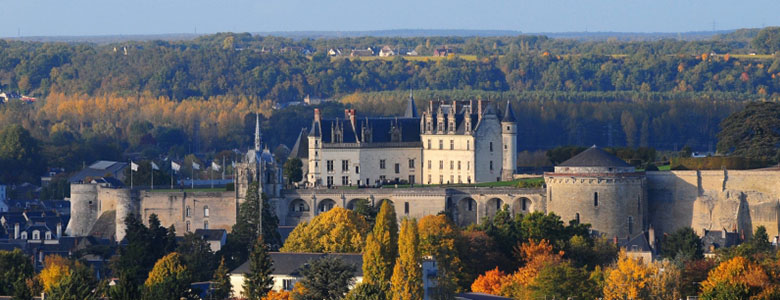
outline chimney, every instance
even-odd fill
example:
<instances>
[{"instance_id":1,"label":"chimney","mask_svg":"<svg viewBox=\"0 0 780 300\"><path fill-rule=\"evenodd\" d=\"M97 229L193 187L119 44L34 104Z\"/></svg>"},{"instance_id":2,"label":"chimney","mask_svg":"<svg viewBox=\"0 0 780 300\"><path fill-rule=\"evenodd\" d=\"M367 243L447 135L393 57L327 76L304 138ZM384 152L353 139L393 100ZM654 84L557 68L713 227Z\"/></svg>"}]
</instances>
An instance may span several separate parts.
<instances>
[{"instance_id":1,"label":"chimney","mask_svg":"<svg viewBox=\"0 0 780 300\"><path fill-rule=\"evenodd\" d=\"M481 120L483 107L483 103L482 99L478 99L477 106L478 106L477 110L478 114L478 120Z\"/></svg>"},{"instance_id":2,"label":"chimney","mask_svg":"<svg viewBox=\"0 0 780 300\"><path fill-rule=\"evenodd\" d=\"M314 111L314 121L319 123L321 120L321 114L319 109L317 108L315 108Z\"/></svg>"},{"instance_id":3,"label":"chimney","mask_svg":"<svg viewBox=\"0 0 780 300\"><path fill-rule=\"evenodd\" d=\"M655 234L654 229L652 225L651 224L648 230L648 238L650 245L651 249L655 250L656 246L655 242Z\"/></svg>"},{"instance_id":4,"label":"chimney","mask_svg":"<svg viewBox=\"0 0 780 300\"><path fill-rule=\"evenodd\" d=\"M20 231L20 227L19 223L15 223L14 226L14 239L19 239Z\"/></svg>"},{"instance_id":5,"label":"chimney","mask_svg":"<svg viewBox=\"0 0 780 300\"><path fill-rule=\"evenodd\" d=\"M61 238L62 236L62 223L60 222L61 223L57 223L56 230L56 235L57 239Z\"/></svg>"},{"instance_id":6,"label":"chimney","mask_svg":"<svg viewBox=\"0 0 780 300\"><path fill-rule=\"evenodd\" d=\"M356 110L354 109L350 109L349 112L349 119L351 123L353 128L356 128Z\"/></svg>"},{"instance_id":7,"label":"chimney","mask_svg":"<svg viewBox=\"0 0 780 300\"><path fill-rule=\"evenodd\" d=\"M433 113L433 100L429 100L429 107L428 111L431 113Z\"/></svg>"}]
</instances>

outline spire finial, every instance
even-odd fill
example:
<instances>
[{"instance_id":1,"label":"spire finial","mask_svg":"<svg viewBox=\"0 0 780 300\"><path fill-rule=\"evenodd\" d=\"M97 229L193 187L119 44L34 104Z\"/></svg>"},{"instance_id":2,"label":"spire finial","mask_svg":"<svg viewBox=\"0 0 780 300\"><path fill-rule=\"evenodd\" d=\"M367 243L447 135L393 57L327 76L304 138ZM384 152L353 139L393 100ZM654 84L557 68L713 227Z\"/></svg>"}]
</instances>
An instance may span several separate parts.
<instances>
[{"instance_id":1,"label":"spire finial","mask_svg":"<svg viewBox=\"0 0 780 300\"><path fill-rule=\"evenodd\" d=\"M255 143L254 150L256 151L260 151L261 149L261 143L260 126L259 113L256 113L256 119L255 138Z\"/></svg>"}]
</instances>

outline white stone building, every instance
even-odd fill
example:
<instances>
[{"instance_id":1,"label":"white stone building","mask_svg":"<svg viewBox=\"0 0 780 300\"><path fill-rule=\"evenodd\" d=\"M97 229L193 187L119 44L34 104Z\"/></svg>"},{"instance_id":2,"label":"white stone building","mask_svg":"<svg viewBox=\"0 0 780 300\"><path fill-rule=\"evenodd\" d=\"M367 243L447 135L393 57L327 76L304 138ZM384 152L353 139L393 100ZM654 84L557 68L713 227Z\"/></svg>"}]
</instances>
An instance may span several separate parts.
<instances>
[{"instance_id":1,"label":"white stone building","mask_svg":"<svg viewBox=\"0 0 780 300\"><path fill-rule=\"evenodd\" d=\"M315 109L312 127L307 135L301 134L292 153L308 164L305 168L305 181L311 186L372 186L389 183L430 184L472 183L505 180L511 180L515 169L517 148L517 125L509 103L501 116L494 105L481 101L438 103L430 102L428 110L419 116L412 96L410 95L404 115L399 117L358 117L354 109L346 109L344 119L323 119L319 110ZM301 149L305 145L308 149L308 154Z\"/></svg>"}]
</instances>

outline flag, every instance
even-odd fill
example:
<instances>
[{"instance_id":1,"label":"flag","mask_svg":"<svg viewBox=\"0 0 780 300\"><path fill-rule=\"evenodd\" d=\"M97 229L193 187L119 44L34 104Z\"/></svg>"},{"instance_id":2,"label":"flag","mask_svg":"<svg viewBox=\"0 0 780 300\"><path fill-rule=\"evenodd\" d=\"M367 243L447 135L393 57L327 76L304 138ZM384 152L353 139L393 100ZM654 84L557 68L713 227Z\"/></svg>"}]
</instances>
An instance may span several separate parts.
<instances>
[{"instance_id":1,"label":"flag","mask_svg":"<svg viewBox=\"0 0 780 300\"><path fill-rule=\"evenodd\" d=\"M139 165L131 161L131 170L137 172L139 167Z\"/></svg>"},{"instance_id":2,"label":"flag","mask_svg":"<svg viewBox=\"0 0 780 300\"><path fill-rule=\"evenodd\" d=\"M232 161L231 164L234 169L235 169L236 165L236 162L234 161Z\"/></svg>"},{"instance_id":3,"label":"flag","mask_svg":"<svg viewBox=\"0 0 780 300\"><path fill-rule=\"evenodd\" d=\"M197 163L193 161L192 164L192 168L195 170L200 170L200 165Z\"/></svg>"},{"instance_id":4,"label":"flag","mask_svg":"<svg viewBox=\"0 0 780 300\"><path fill-rule=\"evenodd\" d=\"M215 162L212 162L211 166L213 170L218 171L220 171L221 168L222 167Z\"/></svg>"},{"instance_id":5,"label":"flag","mask_svg":"<svg viewBox=\"0 0 780 300\"><path fill-rule=\"evenodd\" d=\"M153 170L159 170L159 167L153 162L151 162L151 166Z\"/></svg>"},{"instance_id":6,"label":"flag","mask_svg":"<svg viewBox=\"0 0 780 300\"><path fill-rule=\"evenodd\" d=\"M181 167L179 164L173 161L171 161L171 168L175 171L179 171Z\"/></svg>"}]
</instances>

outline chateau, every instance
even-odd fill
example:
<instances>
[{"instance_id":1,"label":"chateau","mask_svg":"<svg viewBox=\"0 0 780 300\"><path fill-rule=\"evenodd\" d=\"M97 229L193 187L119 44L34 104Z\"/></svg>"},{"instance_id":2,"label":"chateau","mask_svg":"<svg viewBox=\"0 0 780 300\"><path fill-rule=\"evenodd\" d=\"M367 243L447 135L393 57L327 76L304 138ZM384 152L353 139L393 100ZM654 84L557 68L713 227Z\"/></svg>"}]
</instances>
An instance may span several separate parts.
<instances>
[{"instance_id":1,"label":"chateau","mask_svg":"<svg viewBox=\"0 0 780 300\"><path fill-rule=\"evenodd\" d=\"M514 213L524 214L537 211L558 214L565 223L572 220L591 224L594 234L631 240L643 235L652 244L654 237L648 232L668 233L682 227L692 227L701 236L710 231L737 232L748 237L757 226L765 226L770 238L780 233L780 168L739 171L640 171L595 146L556 166L553 172L544 173L545 186L540 188L495 187L473 187L449 184L510 180L515 170L518 143L516 119L508 103L502 111L493 104L480 101L458 102L430 102L426 111L419 116L413 99L410 95L404 115L396 117L359 118L354 110L346 110L344 119L323 119L316 108L311 128L302 131L290 155L304 162L304 188L284 189L281 168L262 142L258 122L255 132L255 144L237 166L236 191L208 192L131 190L90 184L72 184L71 189L71 218L65 233L72 236L101 235L121 240L124 235L124 218L130 213L138 214L145 222L151 214L157 214L163 226L175 225L178 235L198 229L231 229L237 218L239 206L245 199L250 182L257 181L283 225L294 226L334 207L353 208L357 200L366 200L377 207L382 201L392 201L399 217L419 217L448 211L457 224L464 226L494 215L506 205ZM433 184L426 187L395 187L395 184ZM360 188L338 188L352 185Z\"/></svg>"},{"instance_id":2,"label":"chateau","mask_svg":"<svg viewBox=\"0 0 780 300\"><path fill-rule=\"evenodd\" d=\"M404 114L399 117L358 117L354 109L346 109L344 119L323 119L319 110L315 108L311 131L302 132L292 153L301 153L305 144L309 152L297 156L305 161L307 166L305 177L308 186L376 186L387 183L430 184L448 184L511 180L515 169L517 148L517 125L509 102L501 115L494 105L482 101L452 102L447 103L430 101L427 110L419 117L414 99L410 93Z\"/></svg>"}]
</instances>

